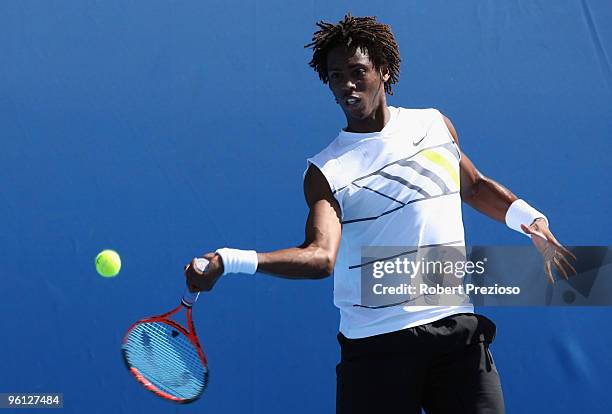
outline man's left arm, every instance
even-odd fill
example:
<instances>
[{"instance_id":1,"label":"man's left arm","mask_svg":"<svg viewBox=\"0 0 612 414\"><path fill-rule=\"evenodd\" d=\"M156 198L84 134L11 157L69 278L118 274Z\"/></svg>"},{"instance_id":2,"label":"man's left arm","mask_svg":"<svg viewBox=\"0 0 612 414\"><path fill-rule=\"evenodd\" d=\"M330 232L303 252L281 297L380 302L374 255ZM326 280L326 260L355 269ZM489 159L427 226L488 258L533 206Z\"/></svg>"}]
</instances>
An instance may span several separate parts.
<instances>
[{"instance_id":1,"label":"man's left arm","mask_svg":"<svg viewBox=\"0 0 612 414\"><path fill-rule=\"evenodd\" d=\"M465 154L461 151L460 172L460 192L462 200L473 208L493 219L506 224L530 236L534 244L544 258L545 270L548 280L553 284L552 266L556 267L558 273L567 279L569 274L576 274L575 270L568 260L575 257L571 252L561 245L549 229L547 219L532 208L508 189L494 180L482 174ZM452 123L447 117L443 116L446 125L458 147L459 143L458 135ZM524 217L531 217L527 220L519 221Z\"/></svg>"}]
</instances>

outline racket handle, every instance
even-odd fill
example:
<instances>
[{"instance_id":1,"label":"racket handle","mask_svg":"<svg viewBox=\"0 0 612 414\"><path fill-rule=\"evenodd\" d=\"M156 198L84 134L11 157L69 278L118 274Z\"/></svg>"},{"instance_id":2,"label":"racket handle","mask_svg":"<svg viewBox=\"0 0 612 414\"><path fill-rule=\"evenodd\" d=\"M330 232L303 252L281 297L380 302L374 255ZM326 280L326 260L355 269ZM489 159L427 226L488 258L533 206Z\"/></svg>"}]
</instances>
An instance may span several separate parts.
<instances>
[{"instance_id":1,"label":"racket handle","mask_svg":"<svg viewBox=\"0 0 612 414\"><path fill-rule=\"evenodd\" d=\"M187 307L191 307L197 302L200 292L191 292L187 286L184 293L181 301L183 305ZM203 272L205 271L208 265L209 261L203 258L196 258L196 266L198 271Z\"/></svg>"},{"instance_id":2,"label":"racket handle","mask_svg":"<svg viewBox=\"0 0 612 414\"><path fill-rule=\"evenodd\" d=\"M190 292L189 288L186 288L182 297L181 302L184 306L188 307L192 307L194 305L198 298L200 292Z\"/></svg>"}]
</instances>

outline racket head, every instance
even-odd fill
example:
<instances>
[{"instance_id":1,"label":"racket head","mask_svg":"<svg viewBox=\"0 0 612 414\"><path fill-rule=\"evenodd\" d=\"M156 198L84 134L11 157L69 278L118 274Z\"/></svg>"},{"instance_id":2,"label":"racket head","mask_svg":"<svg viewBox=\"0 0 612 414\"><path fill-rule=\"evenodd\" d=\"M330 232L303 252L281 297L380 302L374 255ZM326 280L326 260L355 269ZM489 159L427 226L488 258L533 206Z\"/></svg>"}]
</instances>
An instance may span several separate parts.
<instances>
[{"instance_id":1,"label":"racket head","mask_svg":"<svg viewBox=\"0 0 612 414\"><path fill-rule=\"evenodd\" d=\"M206 359L194 330L191 318L191 308L187 308L187 321L191 332L167 317L184 307L182 305L172 311L157 317L147 318L136 322L128 329L122 344L122 353L125 364L132 375L149 390L161 397L179 403L187 403L197 400L205 390L208 384L209 373Z\"/></svg>"}]
</instances>

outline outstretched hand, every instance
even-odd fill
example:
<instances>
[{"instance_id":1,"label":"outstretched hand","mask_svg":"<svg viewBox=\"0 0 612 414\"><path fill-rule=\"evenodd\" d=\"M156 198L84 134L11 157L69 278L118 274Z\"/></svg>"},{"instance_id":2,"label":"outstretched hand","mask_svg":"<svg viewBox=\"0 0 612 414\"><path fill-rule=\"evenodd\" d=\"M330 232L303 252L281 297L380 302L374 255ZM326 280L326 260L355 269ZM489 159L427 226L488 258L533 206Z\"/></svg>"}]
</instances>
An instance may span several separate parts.
<instances>
[{"instance_id":1,"label":"outstretched hand","mask_svg":"<svg viewBox=\"0 0 612 414\"><path fill-rule=\"evenodd\" d=\"M569 259L576 260L576 256L559 243L549 229L547 223L544 219L538 218L529 227L521 225L522 230L527 234L531 236L532 241L535 246L542 255L544 260L544 270L549 282L554 284L555 280L552 273L552 267L555 266L557 273L566 279L570 276L578 274L575 269L569 261Z\"/></svg>"},{"instance_id":2,"label":"outstretched hand","mask_svg":"<svg viewBox=\"0 0 612 414\"><path fill-rule=\"evenodd\" d=\"M191 263L184 265L184 272L189 289L191 292L204 291L210 291L218 280L222 275L224 271L224 267L220 255L213 253L208 253L202 256L203 258L208 260L209 263L205 271L201 271L196 264L197 258L194 258Z\"/></svg>"}]
</instances>

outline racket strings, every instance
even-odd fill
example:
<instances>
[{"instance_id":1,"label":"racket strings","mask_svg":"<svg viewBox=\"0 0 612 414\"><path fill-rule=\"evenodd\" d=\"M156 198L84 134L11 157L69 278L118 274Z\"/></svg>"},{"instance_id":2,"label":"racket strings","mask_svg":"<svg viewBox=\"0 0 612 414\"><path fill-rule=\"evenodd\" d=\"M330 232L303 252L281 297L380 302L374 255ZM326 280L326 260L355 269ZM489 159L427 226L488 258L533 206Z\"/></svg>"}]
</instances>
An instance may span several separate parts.
<instances>
[{"instance_id":1,"label":"racket strings","mask_svg":"<svg viewBox=\"0 0 612 414\"><path fill-rule=\"evenodd\" d=\"M201 360L195 347L185 335L166 323L160 322L148 322L139 324L132 329L123 347L128 364L137 369L144 378L161 391L178 398L189 399L197 397L206 386L208 372Z\"/></svg>"}]
</instances>

